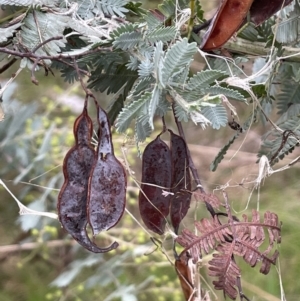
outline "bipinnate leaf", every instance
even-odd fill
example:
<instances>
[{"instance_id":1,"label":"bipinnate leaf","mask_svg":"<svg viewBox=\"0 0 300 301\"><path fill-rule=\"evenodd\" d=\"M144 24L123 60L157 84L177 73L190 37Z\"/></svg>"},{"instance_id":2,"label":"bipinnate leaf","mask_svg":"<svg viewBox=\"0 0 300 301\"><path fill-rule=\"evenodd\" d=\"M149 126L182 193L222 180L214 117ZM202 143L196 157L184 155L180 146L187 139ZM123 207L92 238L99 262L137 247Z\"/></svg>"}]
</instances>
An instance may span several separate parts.
<instances>
[{"instance_id":1,"label":"bipinnate leaf","mask_svg":"<svg viewBox=\"0 0 300 301\"><path fill-rule=\"evenodd\" d=\"M104 14L107 14L112 16L116 15L122 18L124 18L126 13L128 12L128 8L127 10L124 6L129 2L126 0L104 0L100 1L97 1L97 5Z\"/></svg>"},{"instance_id":2,"label":"bipinnate leaf","mask_svg":"<svg viewBox=\"0 0 300 301\"><path fill-rule=\"evenodd\" d=\"M187 84L186 88L199 94L203 94L203 88L207 88L217 80L217 79L220 80L226 77L226 73L224 71L212 70L206 70L198 72L190 78Z\"/></svg>"},{"instance_id":3,"label":"bipinnate leaf","mask_svg":"<svg viewBox=\"0 0 300 301\"><path fill-rule=\"evenodd\" d=\"M227 151L234 142L235 140L239 135L239 133L236 133L219 152L212 163L211 162L210 169L212 171L216 171L217 168L219 164L224 158L224 156L227 152Z\"/></svg>"},{"instance_id":4,"label":"bipinnate leaf","mask_svg":"<svg viewBox=\"0 0 300 301\"><path fill-rule=\"evenodd\" d=\"M21 22L18 23L13 25L6 28L0 28L0 43L2 43L8 40L8 38L12 37L17 28L21 26Z\"/></svg>"},{"instance_id":5,"label":"bipinnate leaf","mask_svg":"<svg viewBox=\"0 0 300 301\"><path fill-rule=\"evenodd\" d=\"M158 9L165 17L165 19L169 18L175 14L180 6L181 8L185 6L186 4L185 0L180 0L175 2L172 0L165 0L160 4L158 5Z\"/></svg>"},{"instance_id":6,"label":"bipinnate leaf","mask_svg":"<svg viewBox=\"0 0 300 301\"><path fill-rule=\"evenodd\" d=\"M151 43L156 43L160 41L164 43L174 39L176 35L176 28L174 27L168 27L164 28L159 28L149 33L148 37L147 35L147 40Z\"/></svg>"},{"instance_id":7,"label":"bipinnate leaf","mask_svg":"<svg viewBox=\"0 0 300 301\"><path fill-rule=\"evenodd\" d=\"M240 270L236 263L232 259L233 247L231 243L226 243L222 245L218 245L216 249L219 253L213 255L213 259L209 261L209 275L218 278L218 280L213 281L214 286L216 290L223 290L225 296L227 296L233 300L235 300L238 294L237 287L236 289L237 282L237 278L241 276Z\"/></svg>"},{"instance_id":8,"label":"bipinnate leaf","mask_svg":"<svg viewBox=\"0 0 300 301\"><path fill-rule=\"evenodd\" d=\"M205 118L206 117L211 123L213 128L218 130L220 127L224 127L226 126L228 121L227 114L225 107L222 105L219 105L215 106L207 106L202 109L201 112Z\"/></svg>"},{"instance_id":9,"label":"bipinnate leaf","mask_svg":"<svg viewBox=\"0 0 300 301\"><path fill-rule=\"evenodd\" d=\"M253 210L251 222L247 216L243 214L243 222L232 218L225 224L221 224L217 216L208 219L204 218L200 221L196 221L195 225L200 235L196 235L187 229L183 229L182 234L177 237L176 241L185 248L179 256L183 256L187 251L192 256L194 264L203 253L208 254L212 249L219 253L213 254L213 258L209 263L209 274L218 278L213 284L217 290L223 290L224 294L234 300L236 299L238 293L237 286L237 278L240 277L240 270L234 260L234 255L242 257L246 263L253 267L258 263L261 262L260 272L268 275L271 265L275 265L279 254L276 249L272 255L270 255L275 243L280 243L281 239L280 234L280 226L277 214L267 211L264 215L264 222L260 221L259 211ZM269 243L264 251L260 250L265 240L265 229L267 229L269 238Z\"/></svg>"},{"instance_id":10,"label":"bipinnate leaf","mask_svg":"<svg viewBox=\"0 0 300 301\"><path fill-rule=\"evenodd\" d=\"M228 98L243 102L247 103L245 98L241 93L236 90L219 86L213 86L208 88L207 88L202 91L206 94L213 95L223 95L227 97Z\"/></svg>"},{"instance_id":11,"label":"bipinnate leaf","mask_svg":"<svg viewBox=\"0 0 300 301\"><path fill-rule=\"evenodd\" d=\"M141 98L130 103L126 104L118 116L117 120L116 121L116 127L119 132L124 132L129 126L132 120L137 117L139 113L143 110L147 110L146 108L149 104L150 101L152 97L152 94L148 92L145 93L140 97Z\"/></svg>"},{"instance_id":12,"label":"bipinnate leaf","mask_svg":"<svg viewBox=\"0 0 300 301\"><path fill-rule=\"evenodd\" d=\"M43 6L41 5L50 6L50 7L57 3L58 1L56 0L20 0L1 0L0 3L0 5L4 5L21 6Z\"/></svg>"},{"instance_id":13,"label":"bipinnate leaf","mask_svg":"<svg viewBox=\"0 0 300 301\"><path fill-rule=\"evenodd\" d=\"M200 190L197 190L193 192L193 196L195 197L197 201L200 200L201 200L206 203L210 204L213 208L219 208L220 204L220 201L216 195L199 191Z\"/></svg>"},{"instance_id":14,"label":"bipinnate leaf","mask_svg":"<svg viewBox=\"0 0 300 301\"><path fill-rule=\"evenodd\" d=\"M197 47L196 43L188 43L188 39L184 38L183 40L175 43L167 52L163 63L162 72L162 85L165 86L167 85L171 77L180 72L190 64L196 51L197 51Z\"/></svg>"},{"instance_id":15,"label":"bipinnate leaf","mask_svg":"<svg viewBox=\"0 0 300 301\"><path fill-rule=\"evenodd\" d=\"M113 43L113 46L118 49L121 49L125 51L129 49L131 49L137 46L138 46L138 44L143 42L143 37L141 33L133 31L134 32L126 32L121 35L117 37Z\"/></svg>"},{"instance_id":16,"label":"bipinnate leaf","mask_svg":"<svg viewBox=\"0 0 300 301\"><path fill-rule=\"evenodd\" d=\"M298 137L300 136L299 123L299 116L290 116L285 113L282 117L283 121L277 123L279 127L284 131L280 132L275 129L272 129L265 134L262 139L261 148L258 155L260 158L263 154L270 160L270 164L273 165L280 160L281 160L287 155L293 152L298 144ZM292 109L296 112L296 107Z\"/></svg>"},{"instance_id":17,"label":"bipinnate leaf","mask_svg":"<svg viewBox=\"0 0 300 301\"><path fill-rule=\"evenodd\" d=\"M63 37L64 29L67 27L68 17L60 15L49 13L43 13L39 11L34 11L34 14L30 12L24 20L21 28L20 35L19 39L22 39L23 46L30 50L32 50L45 40L51 38L59 36ZM45 55L55 55L61 52L61 48L65 46L66 40L67 39L63 38L58 40L53 40L47 43L42 47L38 48L35 53L40 56ZM41 38L40 33L43 32L43 41ZM47 59L45 62L50 63Z\"/></svg>"},{"instance_id":18,"label":"bipinnate leaf","mask_svg":"<svg viewBox=\"0 0 300 301\"><path fill-rule=\"evenodd\" d=\"M153 131L154 127L153 119L158 105L161 93L161 89L157 86L159 85L155 85L153 91L151 95L151 98L149 102L148 112L149 114L149 124Z\"/></svg>"}]
</instances>

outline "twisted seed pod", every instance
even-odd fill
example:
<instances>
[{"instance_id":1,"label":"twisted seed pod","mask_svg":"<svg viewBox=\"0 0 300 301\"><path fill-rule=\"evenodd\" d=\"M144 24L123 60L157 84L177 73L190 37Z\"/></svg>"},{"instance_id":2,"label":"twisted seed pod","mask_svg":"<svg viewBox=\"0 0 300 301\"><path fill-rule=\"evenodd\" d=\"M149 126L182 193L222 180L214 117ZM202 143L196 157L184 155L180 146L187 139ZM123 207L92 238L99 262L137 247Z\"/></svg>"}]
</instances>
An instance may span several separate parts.
<instances>
[{"instance_id":1,"label":"twisted seed pod","mask_svg":"<svg viewBox=\"0 0 300 301\"><path fill-rule=\"evenodd\" d=\"M246 17L249 10L252 4L253 0L222 0L216 13L212 20L200 46L201 49L206 50L211 50L219 48L227 42L240 27Z\"/></svg>"},{"instance_id":2,"label":"twisted seed pod","mask_svg":"<svg viewBox=\"0 0 300 301\"><path fill-rule=\"evenodd\" d=\"M114 155L112 140L109 121L106 112L97 106L99 129L99 141L97 151L97 158L92 168L89 180L87 210L89 224L90 224L94 235L97 235L101 231L109 229L117 224L124 212L126 200L126 174L122 164L118 161Z\"/></svg>"},{"instance_id":3,"label":"twisted seed pod","mask_svg":"<svg viewBox=\"0 0 300 301\"><path fill-rule=\"evenodd\" d=\"M169 214L170 196L163 196L163 190L168 191L171 184L171 156L169 148L161 139L159 134L155 140L148 144L144 151L142 161L142 183L139 195L139 208L141 216L146 226L151 230L161 235L164 233L166 218Z\"/></svg>"},{"instance_id":4,"label":"twisted seed pod","mask_svg":"<svg viewBox=\"0 0 300 301\"><path fill-rule=\"evenodd\" d=\"M191 176L190 176L186 144L183 138L175 134L170 130L171 138L171 150L172 172L172 180L171 191L174 194L171 199L170 207L170 211L171 223L174 228L175 232L177 235L180 223L187 213L190 207L191 197Z\"/></svg>"},{"instance_id":5,"label":"twisted seed pod","mask_svg":"<svg viewBox=\"0 0 300 301\"><path fill-rule=\"evenodd\" d=\"M92 165L95 159L95 152L90 143L93 129L92 126L92 122L87 112L87 99L82 113L76 120L73 128L75 140L75 145L69 150L64 159L63 164L64 183L60 191L58 198L58 215L62 226L74 239L86 249L95 253L102 253L117 247L113 245L107 248L100 248L91 241L88 236L86 231L87 221L86 207L87 203L87 194L88 180Z\"/></svg>"}]
</instances>

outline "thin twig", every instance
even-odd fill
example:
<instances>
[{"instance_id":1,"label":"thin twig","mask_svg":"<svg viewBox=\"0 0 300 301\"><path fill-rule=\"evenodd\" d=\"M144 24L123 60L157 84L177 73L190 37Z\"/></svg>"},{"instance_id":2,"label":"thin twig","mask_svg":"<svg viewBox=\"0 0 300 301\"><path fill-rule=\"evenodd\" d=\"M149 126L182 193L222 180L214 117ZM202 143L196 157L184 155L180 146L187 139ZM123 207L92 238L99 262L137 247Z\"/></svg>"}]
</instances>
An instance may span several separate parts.
<instances>
[{"instance_id":1,"label":"thin twig","mask_svg":"<svg viewBox=\"0 0 300 301\"><path fill-rule=\"evenodd\" d=\"M20 244L16 244L3 246L0 246L0 253L15 253L15 252L31 250L35 249L38 247L42 247L55 248L63 246L75 245L75 241L73 240L53 240L51 241L45 242L39 243L41 242L32 242Z\"/></svg>"},{"instance_id":2,"label":"thin twig","mask_svg":"<svg viewBox=\"0 0 300 301\"><path fill-rule=\"evenodd\" d=\"M59 53L61 54L50 56L52 55L38 55L34 53L30 52L23 52L17 51L4 47L0 47L0 53L2 52L22 58L26 57L27 58L35 59L38 58L42 60L43 59L57 60L59 61L63 58L69 58L69 59L73 58L77 58L91 54L94 54L100 52L109 52L113 51L111 47L98 47L94 49L86 51L80 54L74 54L74 55Z\"/></svg>"},{"instance_id":3,"label":"thin twig","mask_svg":"<svg viewBox=\"0 0 300 301\"><path fill-rule=\"evenodd\" d=\"M30 53L34 53L40 48L46 44L54 40L59 40L63 39L63 36L55 36L57 37L52 37L42 42L30 51L32 52Z\"/></svg>"},{"instance_id":4,"label":"thin twig","mask_svg":"<svg viewBox=\"0 0 300 301\"><path fill-rule=\"evenodd\" d=\"M31 69L31 79L32 83L35 83L33 84L38 85L38 81L35 76L34 73L38 63L39 63L40 59L38 58L34 60L34 63Z\"/></svg>"},{"instance_id":5,"label":"thin twig","mask_svg":"<svg viewBox=\"0 0 300 301\"><path fill-rule=\"evenodd\" d=\"M5 90L9 85L20 73L20 72L24 69L20 68L13 74L12 75L10 79L9 79L3 87L3 88L0 89L0 98L1 98Z\"/></svg>"},{"instance_id":6,"label":"thin twig","mask_svg":"<svg viewBox=\"0 0 300 301\"><path fill-rule=\"evenodd\" d=\"M164 116L162 116L163 130L164 133L167 129L167 128Z\"/></svg>"},{"instance_id":7,"label":"thin twig","mask_svg":"<svg viewBox=\"0 0 300 301\"><path fill-rule=\"evenodd\" d=\"M82 87L86 94L86 100L88 96L92 96L90 97L94 98L94 99L96 103L96 100L94 96L93 97L93 93L88 89L87 88L83 81L82 77L81 77L77 62L76 61L75 57L73 60L74 64L74 67L78 76L78 78Z\"/></svg>"},{"instance_id":8,"label":"thin twig","mask_svg":"<svg viewBox=\"0 0 300 301\"><path fill-rule=\"evenodd\" d=\"M79 71L86 76L90 77L91 75L91 73L86 70L79 68L78 69ZM64 60L56 60L70 67L74 68L74 64L68 62Z\"/></svg>"},{"instance_id":9,"label":"thin twig","mask_svg":"<svg viewBox=\"0 0 300 301\"><path fill-rule=\"evenodd\" d=\"M213 19L210 19L201 24L195 25L193 28L193 32L196 34L198 34L202 29L207 28L210 24L212 20Z\"/></svg>"},{"instance_id":10,"label":"thin twig","mask_svg":"<svg viewBox=\"0 0 300 301\"><path fill-rule=\"evenodd\" d=\"M12 59L7 63L0 68L0 74L1 74L11 67L17 60L17 58L14 58Z\"/></svg>"}]
</instances>

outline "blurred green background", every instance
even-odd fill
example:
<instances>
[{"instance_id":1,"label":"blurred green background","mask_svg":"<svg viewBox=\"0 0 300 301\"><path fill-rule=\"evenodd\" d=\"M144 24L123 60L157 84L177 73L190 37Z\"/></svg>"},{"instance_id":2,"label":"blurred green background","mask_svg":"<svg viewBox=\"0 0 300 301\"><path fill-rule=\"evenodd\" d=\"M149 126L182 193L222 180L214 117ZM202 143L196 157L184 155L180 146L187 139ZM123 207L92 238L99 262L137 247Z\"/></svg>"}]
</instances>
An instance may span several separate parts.
<instances>
[{"instance_id":1,"label":"blurred green background","mask_svg":"<svg viewBox=\"0 0 300 301\"><path fill-rule=\"evenodd\" d=\"M150 240L150 236L136 220L140 221L137 200L138 189L133 179L129 177L127 210L118 226L99 236L98 241L99 245L108 245L112 239L117 239L121 247L107 254L90 254L75 243L60 227L58 221L28 215L20 217L16 203L6 190L0 185L0 301L30 301L51 300L60 301L119 300L180 301L184 299L173 265L172 242L169 235L163 243L163 251ZM25 204L35 210L55 212L58 190L62 182L61 166L64 155L73 142L73 122L82 108L83 92L78 82L71 85L64 82L59 75L45 77L42 71L36 73L40 86L35 86L31 83L29 71L24 71L4 94L3 104L7 117L0 125L0 177L10 190ZM260 190L254 190L249 203L248 198L252 191L254 181L258 174L257 153L264 130L263 126L254 126L244 143L242 135L214 174L209 171L209 164L233 133L229 127L218 131L208 129L204 131L192 123L184 124L191 152L206 191L214 191L222 199L220 187L228 183L227 190L232 207L240 217L242 213L248 214L259 205L261 212L267 210L276 212L283 223L282 232L282 243L279 247L281 275L286 297L289 301L299 300L300 292L298 277L300 270L300 262L298 256L300 250L299 187L300 170L297 164L290 169L273 175L266 179ZM279 274L276 268L272 267L269 276L260 275L258 267L252 269L239 261L242 268L242 282L245 293L252 300L281 300ZM136 148L131 133L127 136L114 133L115 150L121 161L125 156L135 174L136 180L140 179L141 160L137 156ZM183 222L184 226L191 228L195 212L198 218L208 216L203 204L197 204L193 202L192 209ZM211 257L205 256L200 270L203 288L208 290L212 288L211 279L207 278L207 262ZM211 12L218 1L201 1L205 11ZM112 96L97 94L99 100L108 107ZM224 300L222 294L210 291L211 300ZM2 84L6 82L14 70L10 69L1 79ZM158 1L145 1L145 6L153 8L157 6ZM285 160L275 167L278 168L289 161ZM126 154L120 150L123 144L126 148ZM237 154L233 152L241 146L240 150ZM158 124L157 131L161 130Z\"/></svg>"}]
</instances>

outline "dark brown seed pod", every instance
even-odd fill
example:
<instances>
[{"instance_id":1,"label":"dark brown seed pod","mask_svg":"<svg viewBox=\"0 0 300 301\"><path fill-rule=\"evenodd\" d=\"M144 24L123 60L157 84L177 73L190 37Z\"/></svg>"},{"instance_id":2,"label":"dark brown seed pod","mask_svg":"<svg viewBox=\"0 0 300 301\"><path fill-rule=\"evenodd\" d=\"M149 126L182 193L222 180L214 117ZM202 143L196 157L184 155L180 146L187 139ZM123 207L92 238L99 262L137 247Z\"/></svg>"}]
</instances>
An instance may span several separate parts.
<instances>
[{"instance_id":1,"label":"dark brown seed pod","mask_svg":"<svg viewBox=\"0 0 300 301\"><path fill-rule=\"evenodd\" d=\"M244 20L252 4L253 0L222 0L216 13L212 20L200 46L201 49L206 50L213 50L219 48L227 42L240 27Z\"/></svg>"},{"instance_id":2,"label":"dark brown seed pod","mask_svg":"<svg viewBox=\"0 0 300 301\"><path fill-rule=\"evenodd\" d=\"M141 216L147 228L158 234L162 235L164 232L166 222L166 218L169 214L170 196L171 195L163 196L163 190L169 192L169 188L171 185L171 156L169 148L161 139L159 134L155 140L148 144L144 151L142 161L142 181L141 190L139 194L139 208Z\"/></svg>"},{"instance_id":3,"label":"dark brown seed pod","mask_svg":"<svg viewBox=\"0 0 300 301\"><path fill-rule=\"evenodd\" d=\"M259 25L272 16L283 7L284 7L288 5L293 1L291 0L254 0L254 1L250 9L250 18L253 23L257 26Z\"/></svg>"},{"instance_id":4,"label":"dark brown seed pod","mask_svg":"<svg viewBox=\"0 0 300 301\"><path fill-rule=\"evenodd\" d=\"M191 176L190 176L188 159L187 148L186 144L183 138L175 134L170 130L171 138L171 151L172 173L172 177L171 192L174 194L171 199L170 207L170 211L171 223L174 228L175 232L177 235L180 223L187 213L190 207L191 197Z\"/></svg>"},{"instance_id":5,"label":"dark brown seed pod","mask_svg":"<svg viewBox=\"0 0 300 301\"><path fill-rule=\"evenodd\" d=\"M58 213L59 219L64 229L80 244L86 249L95 253L103 253L115 248L116 244L107 248L100 248L89 239L86 229L87 223L87 216L86 212L87 198L88 179L95 157L95 152L90 143L93 129L92 126L92 122L87 112L87 99L82 113L75 121L73 130L75 139L75 145L69 150L64 159L63 166L63 171L65 180L58 197Z\"/></svg>"},{"instance_id":6,"label":"dark brown seed pod","mask_svg":"<svg viewBox=\"0 0 300 301\"><path fill-rule=\"evenodd\" d=\"M99 129L99 141L97 151L97 158L94 164L89 178L88 195L87 208L88 220L93 232L93 235L97 235L101 231L110 229L117 224L124 212L126 200L126 174L122 164L118 161L114 155L110 126L106 112L97 106Z\"/></svg>"}]
</instances>

